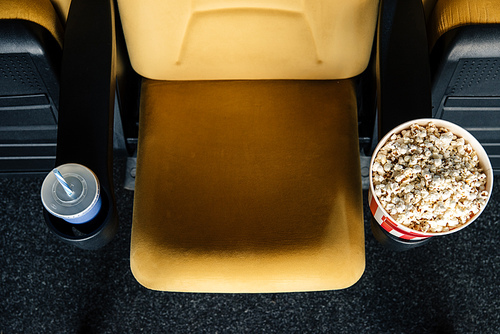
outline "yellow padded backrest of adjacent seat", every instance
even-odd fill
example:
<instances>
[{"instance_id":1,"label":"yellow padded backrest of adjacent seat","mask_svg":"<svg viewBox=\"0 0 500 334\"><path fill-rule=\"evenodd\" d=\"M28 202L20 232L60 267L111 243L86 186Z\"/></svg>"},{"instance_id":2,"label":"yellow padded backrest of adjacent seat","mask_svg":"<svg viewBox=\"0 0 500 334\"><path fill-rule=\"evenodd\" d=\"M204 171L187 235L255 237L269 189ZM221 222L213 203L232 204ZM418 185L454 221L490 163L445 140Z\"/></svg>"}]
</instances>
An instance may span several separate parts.
<instances>
[{"instance_id":1,"label":"yellow padded backrest of adjacent seat","mask_svg":"<svg viewBox=\"0 0 500 334\"><path fill-rule=\"evenodd\" d=\"M429 42L431 46L445 33L455 28L467 25L480 24L496 24L500 23L500 0L438 0L431 15L428 28L429 32Z\"/></svg>"},{"instance_id":2,"label":"yellow padded backrest of adjacent seat","mask_svg":"<svg viewBox=\"0 0 500 334\"><path fill-rule=\"evenodd\" d=\"M2 0L0 3L0 19L17 19L29 21L39 24L48 30L55 38L60 45L62 45L63 39L63 27L54 7L49 0ZM69 0L57 0L61 3L67 2L69 8Z\"/></svg>"},{"instance_id":3,"label":"yellow padded backrest of adjacent seat","mask_svg":"<svg viewBox=\"0 0 500 334\"><path fill-rule=\"evenodd\" d=\"M362 72L368 63L376 24L378 0L174 0L118 0L120 15L133 68L144 77L162 80L257 79L338 79L352 77Z\"/></svg>"}]
</instances>

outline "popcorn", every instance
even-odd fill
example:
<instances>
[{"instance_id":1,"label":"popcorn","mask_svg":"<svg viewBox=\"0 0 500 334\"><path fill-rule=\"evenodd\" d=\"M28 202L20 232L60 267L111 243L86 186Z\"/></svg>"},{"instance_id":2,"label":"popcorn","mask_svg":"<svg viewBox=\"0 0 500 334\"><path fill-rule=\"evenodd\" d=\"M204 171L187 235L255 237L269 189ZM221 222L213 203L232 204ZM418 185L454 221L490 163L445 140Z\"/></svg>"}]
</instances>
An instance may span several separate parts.
<instances>
[{"instance_id":1,"label":"popcorn","mask_svg":"<svg viewBox=\"0 0 500 334\"><path fill-rule=\"evenodd\" d=\"M424 126L412 124L410 128L393 135L376 155L372 169L372 177L375 195L385 209L395 221L409 228L423 232L442 232L451 230L463 225L486 205L489 194L486 190L486 176L479 164L479 158L471 145L445 128L437 126L431 122Z\"/></svg>"}]
</instances>

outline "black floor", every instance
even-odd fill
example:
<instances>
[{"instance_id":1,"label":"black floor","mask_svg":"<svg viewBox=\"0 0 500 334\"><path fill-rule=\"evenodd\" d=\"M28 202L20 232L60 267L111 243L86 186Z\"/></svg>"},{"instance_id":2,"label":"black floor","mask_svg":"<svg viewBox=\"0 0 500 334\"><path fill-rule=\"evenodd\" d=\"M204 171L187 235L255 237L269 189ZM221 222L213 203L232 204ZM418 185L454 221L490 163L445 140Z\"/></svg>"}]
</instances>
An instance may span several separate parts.
<instances>
[{"instance_id":1,"label":"black floor","mask_svg":"<svg viewBox=\"0 0 500 334\"><path fill-rule=\"evenodd\" d=\"M495 181L494 194L485 212L473 225L454 235L434 238L425 246L402 253L396 253L384 249L372 238L365 202L366 272L357 284L346 290L308 293L270 294L186 294L148 291L136 282L129 269L129 236L131 224L133 193L117 187L117 202L121 218L119 233L111 243L99 251L84 251L62 243L49 233L42 220L39 192L42 178L3 178L0 182L0 334L23 333L323 333L500 333L500 247L500 183ZM117 186L122 184L123 160L116 164Z\"/></svg>"}]
</instances>

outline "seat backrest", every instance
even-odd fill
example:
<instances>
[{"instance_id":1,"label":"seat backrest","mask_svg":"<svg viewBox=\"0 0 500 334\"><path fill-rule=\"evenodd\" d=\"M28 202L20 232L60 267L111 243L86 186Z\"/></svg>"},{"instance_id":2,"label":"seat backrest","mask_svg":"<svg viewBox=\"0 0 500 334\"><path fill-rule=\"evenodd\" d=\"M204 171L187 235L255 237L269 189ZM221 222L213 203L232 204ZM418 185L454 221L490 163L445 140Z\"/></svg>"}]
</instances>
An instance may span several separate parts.
<instances>
[{"instance_id":1,"label":"seat backrest","mask_svg":"<svg viewBox=\"0 0 500 334\"><path fill-rule=\"evenodd\" d=\"M429 43L431 48L441 36L447 32L459 27L471 25L490 24L500 24L500 1L496 0L436 0L428 23L429 37Z\"/></svg>"},{"instance_id":2,"label":"seat backrest","mask_svg":"<svg viewBox=\"0 0 500 334\"><path fill-rule=\"evenodd\" d=\"M163 80L259 79L339 79L352 77L360 73L366 68L370 55L377 16L378 0L315 0L311 1L297 0L151 0L118 0L120 15L132 64L135 70L144 77Z\"/></svg>"},{"instance_id":3,"label":"seat backrest","mask_svg":"<svg viewBox=\"0 0 500 334\"><path fill-rule=\"evenodd\" d=\"M53 168L56 146L59 99L59 71L61 64L61 49L63 45L65 17L57 13L55 3L48 0L1 0L0 5L0 76L0 106L2 110L0 120L0 174L39 173ZM57 0L61 5L65 4L69 7L70 0Z\"/></svg>"},{"instance_id":4,"label":"seat backrest","mask_svg":"<svg viewBox=\"0 0 500 334\"><path fill-rule=\"evenodd\" d=\"M500 78L498 74L500 70L500 0L437 0L427 25L431 55L431 62L433 70L432 95L433 117L447 120L462 126L474 135L484 147L489 157L495 174L500 174L500 119L498 111L500 107Z\"/></svg>"},{"instance_id":5,"label":"seat backrest","mask_svg":"<svg viewBox=\"0 0 500 334\"><path fill-rule=\"evenodd\" d=\"M47 0L2 0L0 3L0 20L21 20L34 22L48 30L54 37L58 43L62 45L63 33L63 29L58 17L54 10L55 6L54 2L51 7L51 2ZM70 0L55 0L61 4L65 4L69 7Z\"/></svg>"}]
</instances>

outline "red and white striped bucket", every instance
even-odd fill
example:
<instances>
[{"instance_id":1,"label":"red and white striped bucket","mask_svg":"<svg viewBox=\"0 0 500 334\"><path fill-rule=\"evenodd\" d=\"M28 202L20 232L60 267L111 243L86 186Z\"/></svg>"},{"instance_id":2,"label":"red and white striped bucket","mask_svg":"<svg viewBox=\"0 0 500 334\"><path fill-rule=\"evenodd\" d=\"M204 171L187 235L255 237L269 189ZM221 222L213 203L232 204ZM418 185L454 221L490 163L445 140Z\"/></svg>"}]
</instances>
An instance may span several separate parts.
<instances>
[{"instance_id":1,"label":"red and white striped bucket","mask_svg":"<svg viewBox=\"0 0 500 334\"><path fill-rule=\"evenodd\" d=\"M431 122L438 127L443 127L449 130L454 134L462 138L472 146L478 156L480 164L487 178L486 187L486 191L488 191L488 202L491 195L493 184L493 170L488 156L484 149L474 136L460 126L450 122L438 119L418 119L401 124L392 130L383 137L375 149L371 159L369 175L369 188L368 199L371 213L376 221L385 231L398 238L406 240L420 240L435 236L447 235L458 231L471 224L482 212L486 205L465 224L459 226L451 230L443 232L423 232L411 229L403 225L396 222L382 206L378 199L374 194L374 187L372 177L372 167L376 156L378 152L385 144L393 134L397 134L406 129L409 129L412 124L418 124L424 126Z\"/></svg>"}]
</instances>

